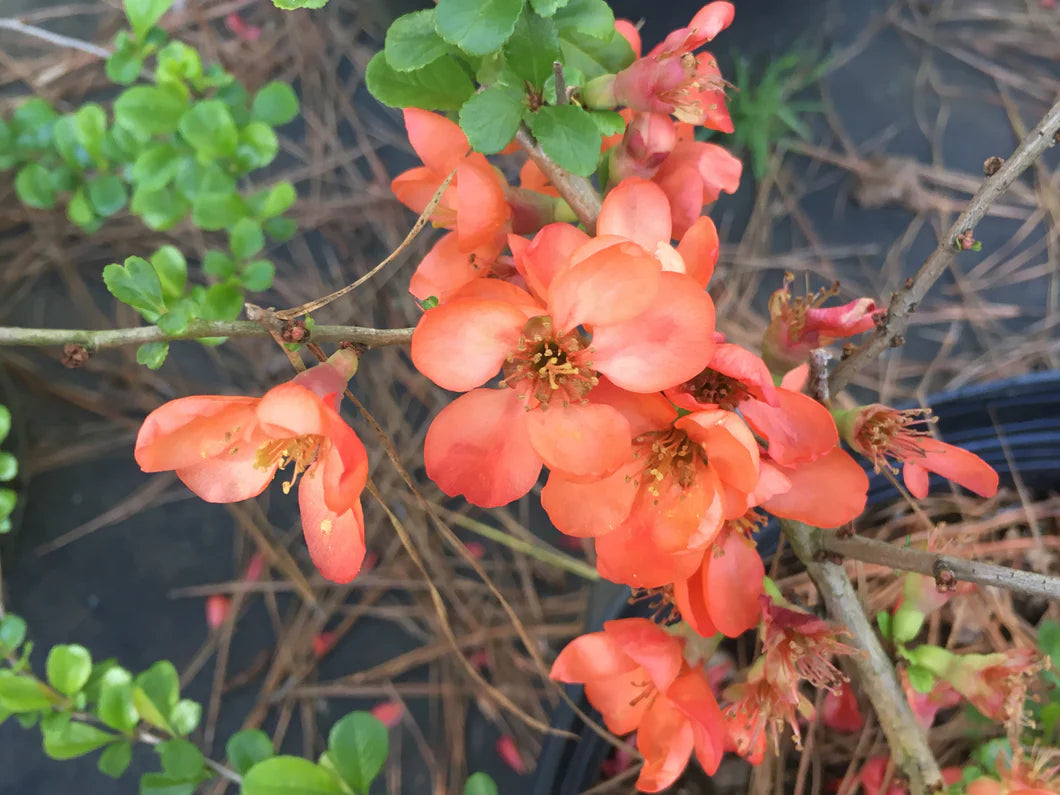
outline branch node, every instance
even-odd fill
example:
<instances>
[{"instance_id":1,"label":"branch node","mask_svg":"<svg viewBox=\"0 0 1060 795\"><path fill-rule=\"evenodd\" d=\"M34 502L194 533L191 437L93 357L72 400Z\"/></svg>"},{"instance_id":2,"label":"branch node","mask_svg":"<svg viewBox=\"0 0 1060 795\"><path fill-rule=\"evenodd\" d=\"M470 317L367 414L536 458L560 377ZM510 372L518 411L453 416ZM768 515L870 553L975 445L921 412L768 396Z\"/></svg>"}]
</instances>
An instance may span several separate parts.
<instances>
[{"instance_id":1,"label":"branch node","mask_svg":"<svg viewBox=\"0 0 1060 795\"><path fill-rule=\"evenodd\" d=\"M309 340L311 333L307 327L304 318L301 317L282 321L282 326L280 331L280 335L284 342L291 343L304 343Z\"/></svg>"},{"instance_id":2,"label":"branch node","mask_svg":"<svg viewBox=\"0 0 1060 795\"><path fill-rule=\"evenodd\" d=\"M932 565L932 570L936 585L936 590L940 593L954 592L957 588L958 579L952 568L945 561L940 558Z\"/></svg>"},{"instance_id":3,"label":"branch node","mask_svg":"<svg viewBox=\"0 0 1060 795\"><path fill-rule=\"evenodd\" d=\"M902 347L905 343L905 339L904 335L900 334L895 334L888 342L888 346L893 348Z\"/></svg>"},{"instance_id":4,"label":"branch node","mask_svg":"<svg viewBox=\"0 0 1060 795\"><path fill-rule=\"evenodd\" d=\"M61 361L64 367L75 369L82 367L87 362L90 357L91 353L85 346L79 344L69 343L63 346L63 349Z\"/></svg>"},{"instance_id":5,"label":"branch node","mask_svg":"<svg viewBox=\"0 0 1060 795\"><path fill-rule=\"evenodd\" d=\"M984 174L986 177L990 177L997 173L1004 164L1004 159L998 156L991 156L985 160L983 168Z\"/></svg>"}]
</instances>

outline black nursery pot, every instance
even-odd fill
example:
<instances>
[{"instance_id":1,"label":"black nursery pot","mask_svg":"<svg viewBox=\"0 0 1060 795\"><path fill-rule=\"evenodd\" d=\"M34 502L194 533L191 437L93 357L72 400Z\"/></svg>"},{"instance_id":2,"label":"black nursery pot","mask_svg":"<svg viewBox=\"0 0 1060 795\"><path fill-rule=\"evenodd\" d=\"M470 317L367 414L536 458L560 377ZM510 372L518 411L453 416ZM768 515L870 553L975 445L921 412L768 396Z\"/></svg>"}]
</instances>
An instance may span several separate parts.
<instances>
[{"instance_id":1,"label":"black nursery pot","mask_svg":"<svg viewBox=\"0 0 1060 795\"><path fill-rule=\"evenodd\" d=\"M1044 372L935 395L927 401L939 418L938 428L943 440L960 446L982 457L1000 473L1003 483L1012 483L1014 471L1031 490L1044 490L1060 485L1060 372ZM599 783L601 766L609 754L610 746L583 723L565 702L554 712L551 727L578 734L578 741L552 735L546 737L535 772L531 795L576 795ZM642 603L628 604L629 588L602 582L591 598L586 631L601 631L604 621L647 614ZM869 506L883 504L899 496L889 481L870 472ZM768 560L776 550L780 531L774 520L758 533L759 552ZM581 686L567 686L567 694L588 714L599 717L585 699Z\"/></svg>"}]
</instances>

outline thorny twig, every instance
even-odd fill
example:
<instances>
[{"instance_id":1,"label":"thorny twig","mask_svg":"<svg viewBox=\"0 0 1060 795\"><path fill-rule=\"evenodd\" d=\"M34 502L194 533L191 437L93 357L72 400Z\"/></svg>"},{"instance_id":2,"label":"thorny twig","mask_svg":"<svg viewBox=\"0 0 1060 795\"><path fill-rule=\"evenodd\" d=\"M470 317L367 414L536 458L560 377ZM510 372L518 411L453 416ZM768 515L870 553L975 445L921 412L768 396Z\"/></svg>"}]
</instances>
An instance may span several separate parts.
<instances>
[{"instance_id":1,"label":"thorny twig","mask_svg":"<svg viewBox=\"0 0 1060 795\"><path fill-rule=\"evenodd\" d=\"M838 364L828 380L832 394L836 394L848 384L855 374L889 347L897 343L907 326L909 319L933 284L949 268L958 252L955 243L973 230L986 214L991 205L1005 192L1009 185L1049 147L1054 144L1056 135L1060 128L1060 101L1050 110L994 175L987 179L954 224L916 274L904 287L893 294L884 321L877 329L873 337Z\"/></svg>"}]
</instances>

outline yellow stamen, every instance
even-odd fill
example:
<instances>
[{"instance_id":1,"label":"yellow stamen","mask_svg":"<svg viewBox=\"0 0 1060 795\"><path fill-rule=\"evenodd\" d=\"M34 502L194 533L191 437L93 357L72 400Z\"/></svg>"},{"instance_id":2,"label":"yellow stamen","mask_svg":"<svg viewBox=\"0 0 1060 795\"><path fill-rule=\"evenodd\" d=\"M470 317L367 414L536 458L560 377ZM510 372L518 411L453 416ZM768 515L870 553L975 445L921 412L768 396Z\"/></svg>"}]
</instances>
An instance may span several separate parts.
<instances>
[{"instance_id":1,"label":"yellow stamen","mask_svg":"<svg viewBox=\"0 0 1060 795\"><path fill-rule=\"evenodd\" d=\"M271 440L262 445L257 451L254 462L254 467L260 469L269 469L274 466L281 470L289 463L294 462L294 468L290 480L283 483L283 492L288 494L300 475L318 459L324 439L322 435L308 434L302 436Z\"/></svg>"}]
</instances>

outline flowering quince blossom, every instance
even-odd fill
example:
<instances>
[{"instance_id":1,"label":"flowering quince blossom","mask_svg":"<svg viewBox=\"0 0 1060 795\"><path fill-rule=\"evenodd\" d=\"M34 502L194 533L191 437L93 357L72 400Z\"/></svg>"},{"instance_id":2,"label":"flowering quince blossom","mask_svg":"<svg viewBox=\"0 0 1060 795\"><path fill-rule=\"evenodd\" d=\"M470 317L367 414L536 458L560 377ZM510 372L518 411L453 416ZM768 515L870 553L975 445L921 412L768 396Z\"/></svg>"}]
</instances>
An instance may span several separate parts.
<instances>
[{"instance_id":1,"label":"flowering quince blossom","mask_svg":"<svg viewBox=\"0 0 1060 795\"><path fill-rule=\"evenodd\" d=\"M615 75L606 75L589 82L583 92L586 103L595 108L620 105L639 112L651 112L671 115L682 121L726 132L733 132L732 122L725 104L724 83L715 58L708 51L696 55L692 53L731 24L736 9L730 2L707 3L693 18L687 27L673 31L644 57L639 57L628 67ZM639 44L639 36L633 40L628 34L628 27L615 27L631 41L631 46Z\"/></svg>"},{"instance_id":2,"label":"flowering quince blossom","mask_svg":"<svg viewBox=\"0 0 1060 795\"><path fill-rule=\"evenodd\" d=\"M455 293L449 301L424 313L413 335L411 353L417 369L444 389L466 392L436 416L424 440L426 472L450 497L462 493L473 505L501 506L529 491L544 464L577 482L607 477L630 459L630 426L616 408L587 399L602 376L633 392L654 393L699 371L710 356L713 345L714 308L710 298L693 276L665 270L659 260L637 243L612 235L592 238L571 225L557 223L546 226L530 241L514 236L510 239L516 267L530 291L494 279L476 280ZM502 389L481 388L500 370L503 374ZM606 229L614 223L606 206L600 216L599 228Z\"/></svg>"},{"instance_id":3,"label":"flowering quince blossom","mask_svg":"<svg viewBox=\"0 0 1060 795\"><path fill-rule=\"evenodd\" d=\"M912 685L907 669L900 669L900 682L909 704L917 721L925 731L933 725L938 713L942 710L955 706L961 702L961 696L944 680L936 679L930 691L926 693L919 693Z\"/></svg>"},{"instance_id":4,"label":"flowering quince blossom","mask_svg":"<svg viewBox=\"0 0 1060 795\"><path fill-rule=\"evenodd\" d=\"M725 729L721 713L702 667L690 667L684 659L685 641L646 619L630 618L606 622L603 631L580 636L566 646L553 664L550 677L561 682L585 684L586 698L601 713L607 728L619 736L636 731L636 746L646 760L635 785L642 791L655 792L668 788L681 774L693 752L708 775L716 772L722 758Z\"/></svg>"},{"instance_id":5,"label":"flowering quince blossom","mask_svg":"<svg viewBox=\"0 0 1060 795\"><path fill-rule=\"evenodd\" d=\"M1057 795L1060 791L1060 766L1056 765L1057 749L1050 749L1042 752L1036 761L1030 762L1025 759L1020 748L1010 763L1000 756L996 761L996 768L1000 780L983 776L971 782L967 787L966 795Z\"/></svg>"},{"instance_id":6,"label":"flowering quince blossom","mask_svg":"<svg viewBox=\"0 0 1060 795\"><path fill-rule=\"evenodd\" d=\"M886 756L878 756L870 759L863 765L858 777L865 795L909 795L909 789L902 781L893 774L893 767L886 790L884 786L890 761ZM943 784L950 785L961 781L963 774L963 769L957 765L941 769Z\"/></svg>"},{"instance_id":7,"label":"flowering quince blossom","mask_svg":"<svg viewBox=\"0 0 1060 795\"><path fill-rule=\"evenodd\" d=\"M773 373L783 374L805 362L811 350L829 345L836 340L860 334L874 327L874 315L879 311L871 298L862 297L841 306L821 307L823 302L839 292L838 282L807 297L792 297L790 287L795 277L789 271L785 276L783 286L772 294L769 301L770 322L764 335L762 344L763 358Z\"/></svg>"},{"instance_id":8,"label":"flowering quince blossom","mask_svg":"<svg viewBox=\"0 0 1060 795\"><path fill-rule=\"evenodd\" d=\"M824 697L821 712L821 717L825 725L834 730L845 733L859 732L864 727L865 719L859 707L855 691L849 682L842 682L837 690L827 691Z\"/></svg>"},{"instance_id":9,"label":"flowering quince blossom","mask_svg":"<svg viewBox=\"0 0 1060 795\"><path fill-rule=\"evenodd\" d=\"M210 503L238 502L261 494L279 471L292 464L291 478L282 485L286 494L299 480L299 502L305 539L312 560L326 579L347 583L359 572L365 553L363 515L360 500L369 469L365 446L337 411L346 382L356 369L356 354L342 349L325 362L268 391L262 398L216 395L186 397L165 403L147 416L136 439L135 459L144 472L173 471L196 495Z\"/></svg>"},{"instance_id":10,"label":"flowering quince blossom","mask_svg":"<svg viewBox=\"0 0 1060 795\"><path fill-rule=\"evenodd\" d=\"M872 461L877 472L885 466L896 472L887 459L903 462L904 484L915 497L922 499L928 495L930 471L949 479L983 497L991 497L996 494L999 483L998 473L979 456L955 446L936 440L923 426L932 421L929 409L899 411L877 403L835 413L836 422L844 438L851 447Z\"/></svg>"}]
</instances>

